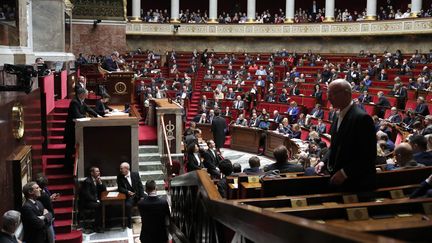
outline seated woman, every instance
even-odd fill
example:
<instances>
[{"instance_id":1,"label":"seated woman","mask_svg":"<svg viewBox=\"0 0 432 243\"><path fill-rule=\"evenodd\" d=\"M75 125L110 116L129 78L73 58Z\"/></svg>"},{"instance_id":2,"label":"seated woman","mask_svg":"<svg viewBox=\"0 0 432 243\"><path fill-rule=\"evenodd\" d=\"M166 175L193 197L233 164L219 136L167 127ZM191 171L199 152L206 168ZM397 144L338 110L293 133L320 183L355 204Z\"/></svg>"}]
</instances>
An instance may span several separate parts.
<instances>
[{"instance_id":1,"label":"seated woman","mask_svg":"<svg viewBox=\"0 0 432 243\"><path fill-rule=\"evenodd\" d=\"M199 170L203 167L201 165L202 153L199 148L198 144L194 143L192 143L188 145L187 150L187 162L186 166L187 172L190 172L195 170Z\"/></svg>"}]
</instances>

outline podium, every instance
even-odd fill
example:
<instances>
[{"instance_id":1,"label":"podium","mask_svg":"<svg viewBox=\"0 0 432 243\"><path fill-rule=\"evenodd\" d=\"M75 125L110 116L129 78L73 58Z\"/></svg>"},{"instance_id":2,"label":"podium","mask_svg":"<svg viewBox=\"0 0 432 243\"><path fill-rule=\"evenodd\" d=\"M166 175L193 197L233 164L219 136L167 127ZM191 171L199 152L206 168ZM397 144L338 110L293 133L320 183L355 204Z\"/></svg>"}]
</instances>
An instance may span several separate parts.
<instances>
[{"instance_id":1,"label":"podium","mask_svg":"<svg viewBox=\"0 0 432 243\"><path fill-rule=\"evenodd\" d=\"M119 116L121 117L113 116L114 117L96 118L89 118L79 119L75 121L75 131L76 141L79 145L78 158L78 178L86 177L91 166L99 166L102 176L116 176L119 172L119 165L123 162L129 162L133 171L138 171L139 167L138 160L139 141L138 138L138 121L137 117Z\"/></svg>"},{"instance_id":2,"label":"podium","mask_svg":"<svg viewBox=\"0 0 432 243\"><path fill-rule=\"evenodd\" d=\"M104 82L107 92L111 96L110 103L114 105L123 105L127 103L132 104L134 100L134 86L133 84L134 72L111 72L106 74L106 82Z\"/></svg>"}]
</instances>

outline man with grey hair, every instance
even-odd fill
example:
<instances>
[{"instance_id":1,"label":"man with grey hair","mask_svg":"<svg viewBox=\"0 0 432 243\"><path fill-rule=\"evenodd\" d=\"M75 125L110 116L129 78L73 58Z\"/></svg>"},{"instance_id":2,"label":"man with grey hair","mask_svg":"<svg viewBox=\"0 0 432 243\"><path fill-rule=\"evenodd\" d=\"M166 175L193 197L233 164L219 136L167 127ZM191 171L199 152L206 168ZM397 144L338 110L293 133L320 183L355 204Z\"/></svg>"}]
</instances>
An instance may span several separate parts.
<instances>
[{"instance_id":1,"label":"man with grey hair","mask_svg":"<svg viewBox=\"0 0 432 243\"><path fill-rule=\"evenodd\" d=\"M6 212L5 212L2 217L2 225L0 233L0 242L3 243L17 243L19 242L16 237L15 234L16 229L17 229L21 222L21 216L20 212L14 210L10 210Z\"/></svg>"},{"instance_id":2,"label":"man with grey hair","mask_svg":"<svg viewBox=\"0 0 432 243\"><path fill-rule=\"evenodd\" d=\"M336 120L332 123L331 132L331 145L329 151L329 158L326 163L322 162L318 163L315 167L316 174L323 174L325 168L331 174L330 183L336 186L343 191L365 191L372 190L375 186L375 178L376 174L375 165L375 161L377 152L375 128L372 118L364 111L354 104L353 106L351 88L350 83L343 79L337 79L329 84L328 91L328 98L333 107L340 110Z\"/></svg>"},{"instance_id":3,"label":"man with grey hair","mask_svg":"<svg viewBox=\"0 0 432 243\"><path fill-rule=\"evenodd\" d=\"M126 215L128 219L127 226L131 229L131 208L139 202L144 196L144 190L139 173L130 171L130 165L126 162L122 162L120 166L120 173L117 177L118 191L125 194L126 196L125 204L126 208Z\"/></svg>"},{"instance_id":4,"label":"man with grey hair","mask_svg":"<svg viewBox=\"0 0 432 243\"><path fill-rule=\"evenodd\" d=\"M52 222L52 216L40 201L36 200L41 196L41 189L37 183L32 181L24 185L22 191L26 199L21 211L24 230L24 242L35 242L42 243L49 242L49 233L48 229Z\"/></svg>"}]
</instances>

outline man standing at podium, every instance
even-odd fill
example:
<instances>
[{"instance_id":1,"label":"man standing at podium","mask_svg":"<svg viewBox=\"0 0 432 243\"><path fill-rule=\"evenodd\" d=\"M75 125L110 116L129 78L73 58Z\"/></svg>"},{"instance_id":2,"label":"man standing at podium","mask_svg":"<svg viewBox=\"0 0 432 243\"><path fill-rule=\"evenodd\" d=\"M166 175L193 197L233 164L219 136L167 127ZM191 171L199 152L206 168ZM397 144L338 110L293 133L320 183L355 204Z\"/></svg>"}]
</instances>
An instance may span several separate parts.
<instances>
[{"instance_id":1,"label":"man standing at podium","mask_svg":"<svg viewBox=\"0 0 432 243\"><path fill-rule=\"evenodd\" d=\"M76 97L73 98L69 106L68 110L68 114L65 127L64 136L64 143L66 144L65 159L65 166L71 168L73 165L73 161L72 157L75 152L75 119L81 118L85 118L87 113L95 117L101 117L91 108L84 103L85 100L88 94L87 90L82 88L78 88L76 92Z\"/></svg>"}]
</instances>

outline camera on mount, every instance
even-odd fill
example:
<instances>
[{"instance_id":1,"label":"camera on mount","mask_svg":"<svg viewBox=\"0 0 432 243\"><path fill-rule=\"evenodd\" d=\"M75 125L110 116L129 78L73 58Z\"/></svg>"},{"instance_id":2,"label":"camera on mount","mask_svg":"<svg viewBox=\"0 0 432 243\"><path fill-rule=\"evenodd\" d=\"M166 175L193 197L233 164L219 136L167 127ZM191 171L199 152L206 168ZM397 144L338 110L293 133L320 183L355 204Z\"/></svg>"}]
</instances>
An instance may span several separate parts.
<instances>
[{"instance_id":1,"label":"camera on mount","mask_svg":"<svg viewBox=\"0 0 432 243\"><path fill-rule=\"evenodd\" d=\"M32 65L20 65L4 64L4 71L7 73L11 74L16 75L17 78L16 85L0 85L0 91L23 91L27 94L31 92L33 84L32 78L37 77L38 73Z\"/></svg>"}]
</instances>

